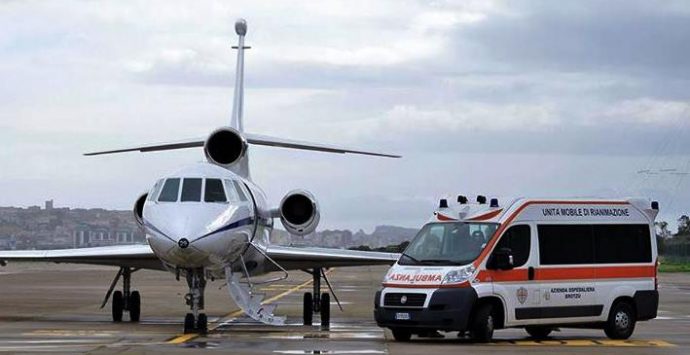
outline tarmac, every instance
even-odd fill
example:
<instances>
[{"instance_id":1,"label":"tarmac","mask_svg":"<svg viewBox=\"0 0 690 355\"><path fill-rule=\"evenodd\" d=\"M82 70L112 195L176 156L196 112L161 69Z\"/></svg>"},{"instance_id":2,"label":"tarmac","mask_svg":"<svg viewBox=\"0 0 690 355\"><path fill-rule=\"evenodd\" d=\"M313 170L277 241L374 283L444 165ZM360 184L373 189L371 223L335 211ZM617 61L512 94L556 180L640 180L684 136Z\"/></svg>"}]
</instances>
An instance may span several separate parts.
<instances>
[{"instance_id":1,"label":"tarmac","mask_svg":"<svg viewBox=\"0 0 690 355\"><path fill-rule=\"evenodd\" d=\"M340 311L332 298L331 328L322 330L315 315L315 326L301 326L302 294L311 290L310 276L300 271L292 271L288 279L261 287L270 301L278 306L275 314L288 316L287 325L281 327L259 324L246 318L231 301L221 281L208 282L205 313L209 316L209 333L205 336L181 334L183 317L188 310L183 301L187 289L185 281L176 281L173 274L154 271L138 271L132 275L132 287L142 293L142 320L138 323L111 323L109 303L103 310L99 308L106 291L117 270L109 267L58 264L14 263L0 268L0 352L121 353L183 353L203 350L241 354L421 354L502 352L509 353L573 353L644 354L651 353L690 354L690 274L662 274L660 281L660 309L658 319L639 323L631 339L624 341L608 340L602 330L563 329L545 341L532 341L522 329L496 330L494 343L474 344L454 333L444 333L444 339L421 339L414 337L410 343L395 342L390 332L376 326L372 315L374 295L387 268L382 266L333 269L329 276L345 311Z\"/></svg>"}]
</instances>

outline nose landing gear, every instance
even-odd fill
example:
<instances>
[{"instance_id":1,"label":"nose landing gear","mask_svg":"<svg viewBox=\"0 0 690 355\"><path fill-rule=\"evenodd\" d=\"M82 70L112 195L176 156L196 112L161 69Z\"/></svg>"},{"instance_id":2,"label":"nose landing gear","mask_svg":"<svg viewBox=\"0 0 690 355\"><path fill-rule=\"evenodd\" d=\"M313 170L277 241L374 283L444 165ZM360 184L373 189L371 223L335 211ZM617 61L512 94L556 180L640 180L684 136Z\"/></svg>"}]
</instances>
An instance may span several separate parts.
<instances>
[{"instance_id":1,"label":"nose landing gear","mask_svg":"<svg viewBox=\"0 0 690 355\"><path fill-rule=\"evenodd\" d=\"M204 294L206 283L203 267L196 269L188 269L186 275L187 282L189 287L189 292L185 296L185 301L187 305L189 305L192 312L186 314L184 324L184 333L195 333L206 334L208 330L208 323L206 314L198 312L204 309Z\"/></svg>"}]
</instances>

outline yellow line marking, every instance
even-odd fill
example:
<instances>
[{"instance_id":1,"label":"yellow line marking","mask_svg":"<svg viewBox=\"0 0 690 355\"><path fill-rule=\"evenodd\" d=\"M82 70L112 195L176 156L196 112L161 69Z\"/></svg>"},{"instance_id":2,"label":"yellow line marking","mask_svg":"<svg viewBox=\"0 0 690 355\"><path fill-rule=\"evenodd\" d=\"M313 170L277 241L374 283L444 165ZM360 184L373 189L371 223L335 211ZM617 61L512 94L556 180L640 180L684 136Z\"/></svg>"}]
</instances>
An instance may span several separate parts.
<instances>
[{"instance_id":1,"label":"yellow line marking","mask_svg":"<svg viewBox=\"0 0 690 355\"><path fill-rule=\"evenodd\" d=\"M179 344L184 343L195 338L199 336L198 334L194 334L190 333L191 334L185 334L177 336L174 338L168 341L167 343L172 344Z\"/></svg>"},{"instance_id":2,"label":"yellow line marking","mask_svg":"<svg viewBox=\"0 0 690 355\"><path fill-rule=\"evenodd\" d=\"M274 302L292 293L297 291L313 282L313 280L308 280L283 292L277 295L272 297L265 300L261 303L262 305L268 303ZM194 333L189 334L184 334L176 336L166 342L169 344L181 344L194 339L201 335ZM234 318L239 316L245 313L241 310L237 310L226 315L221 318L216 324L211 327L209 327L209 331L215 330L229 318ZM332 268L325 272L328 274L334 269Z\"/></svg>"},{"instance_id":3,"label":"yellow line marking","mask_svg":"<svg viewBox=\"0 0 690 355\"><path fill-rule=\"evenodd\" d=\"M661 340L622 340L600 339L552 339L550 340L542 340L538 341L532 340L508 340L504 341L500 340L491 344L500 345L535 346L560 346L583 347L601 347L605 346L610 347L674 347L677 345Z\"/></svg>"}]
</instances>

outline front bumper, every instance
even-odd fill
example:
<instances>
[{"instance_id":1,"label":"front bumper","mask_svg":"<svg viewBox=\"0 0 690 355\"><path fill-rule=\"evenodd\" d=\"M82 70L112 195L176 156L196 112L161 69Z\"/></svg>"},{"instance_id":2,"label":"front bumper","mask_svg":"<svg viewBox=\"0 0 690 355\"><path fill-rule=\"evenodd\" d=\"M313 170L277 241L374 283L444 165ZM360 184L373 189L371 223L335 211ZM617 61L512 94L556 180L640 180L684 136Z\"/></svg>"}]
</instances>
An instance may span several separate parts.
<instances>
[{"instance_id":1,"label":"front bumper","mask_svg":"<svg viewBox=\"0 0 690 355\"><path fill-rule=\"evenodd\" d=\"M380 327L399 328L428 329L450 331L464 331L466 330L473 307L477 299L477 293L471 286L466 288L457 288L439 289L433 292L427 308L405 308L381 307L380 303L381 297L381 291L376 292L376 303L374 312L375 320ZM397 313L409 313L409 320L404 320L396 319Z\"/></svg>"}]
</instances>

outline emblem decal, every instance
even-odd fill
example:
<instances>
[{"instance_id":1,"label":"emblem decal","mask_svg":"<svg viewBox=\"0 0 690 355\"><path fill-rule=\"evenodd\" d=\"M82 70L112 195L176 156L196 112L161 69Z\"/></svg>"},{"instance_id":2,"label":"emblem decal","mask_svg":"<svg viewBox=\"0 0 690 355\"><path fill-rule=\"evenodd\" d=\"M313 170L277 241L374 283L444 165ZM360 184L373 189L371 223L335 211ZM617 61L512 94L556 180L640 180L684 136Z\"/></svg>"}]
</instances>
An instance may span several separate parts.
<instances>
[{"instance_id":1,"label":"emblem decal","mask_svg":"<svg viewBox=\"0 0 690 355\"><path fill-rule=\"evenodd\" d=\"M400 299L400 303L404 305L405 303L406 305L407 300L407 296L405 295L403 295Z\"/></svg>"},{"instance_id":2,"label":"emblem decal","mask_svg":"<svg viewBox=\"0 0 690 355\"><path fill-rule=\"evenodd\" d=\"M178 246L183 249L186 249L189 245L189 241L185 238L183 238L178 241Z\"/></svg>"},{"instance_id":3,"label":"emblem decal","mask_svg":"<svg viewBox=\"0 0 690 355\"><path fill-rule=\"evenodd\" d=\"M517 291L516 294L518 301L520 304L524 304L527 299L528 295L528 291L524 287L520 287Z\"/></svg>"}]
</instances>

